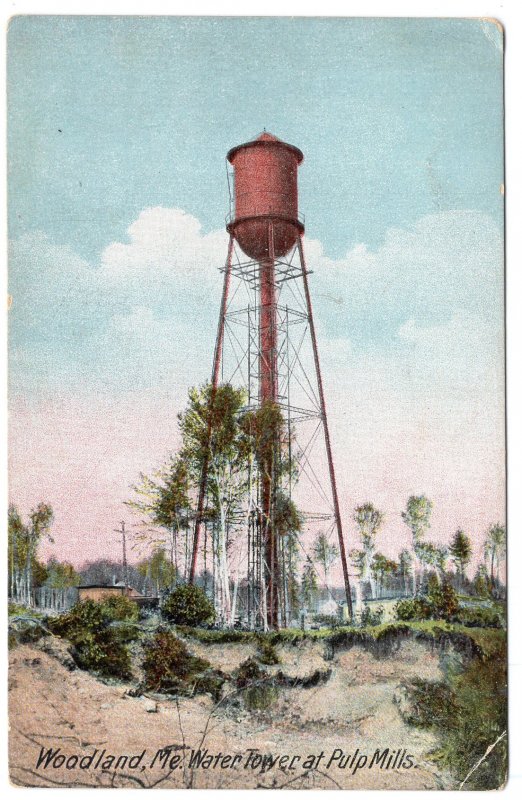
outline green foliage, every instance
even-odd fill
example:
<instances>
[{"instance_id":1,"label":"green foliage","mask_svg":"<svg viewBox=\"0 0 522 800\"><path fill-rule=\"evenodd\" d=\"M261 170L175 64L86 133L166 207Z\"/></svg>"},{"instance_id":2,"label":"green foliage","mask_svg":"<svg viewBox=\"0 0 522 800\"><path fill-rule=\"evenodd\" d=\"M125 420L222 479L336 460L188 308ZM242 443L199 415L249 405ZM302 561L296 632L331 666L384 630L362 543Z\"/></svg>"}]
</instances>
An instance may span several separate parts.
<instances>
[{"instance_id":1,"label":"green foliage","mask_svg":"<svg viewBox=\"0 0 522 800\"><path fill-rule=\"evenodd\" d=\"M179 691L185 689L188 682L193 681L198 674L208 669L211 665L206 661L190 654L185 643L176 637L170 630L158 630L152 640L144 644L145 654L143 666L147 688L156 691Z\"/></svg>"},{"instance_id":2,"label":"green foliage","mask_svg":"<svg viewBox=\"0 0 522 800\"><path fill-rule=\"evenodd\" d=\"M270 683L263 683L247 688L243 694L243 697L246 708L250 711L265 711L269 709L277 699L279 695L278 687Z\"/></svg>"},{"instance_id":3,"label":"green foliage","mask_svg":"<svg viewBox=\"0 0 522 800\"><path fill-rule=\"evenodd\" d=\"M373 556L370 567L372 574L381 586L385 586L386 578L394 576L398 573L399 567L398 563L378 552Z\"/></svg>"},{"instance_id":4,"label":"green foliage","mask_svg":"<svg viewBox=\"0 0 522 800\"><path fill-rule=\"evenodd\" d=\"M433 504L427 497L422 495L418 496L410 496L407 502L406 511L401 514L402 519L412 532L413 539L414 543L422 538L430 526L430 522Z\"/></svg>"},{"instance_id":5,"label":"green foliage","mask_svg":"<svg viewBox=\"0 0 522 800\"><path fill-rule=\"evenodd\" d=\"M495 579L495 565L496 567L496 578L499 579L499 566L501 561L505 560L506 552L506 528L497 522L488 529L484 546L484 557L490 564L490 581L492 585Z\"/></svg>"},{"instance_id":6,"label":"green foliage","mask_svg":"<svg viewBox=\"0 0 522 800\"><path fill-rule=\"evenodd\" d=\"M277 531L279 536L285 537L289 537L301 531L302 527L302 519L294 502L286 495L279 491L275 499L272 519L274 527Z\"/></svg>"},{"instance_id":7,"label":"green foliage","mask_svg":"<svg viewBox=\"0 0 522 800\"><path fill-rule=\"evenodd\" d=\"M54 557L49 559L46 566L46 575L45 584L51 588L61 589L78 586L81 582L81 577L70 563L66 562L60 562Z\"/></svg>"},{"instance_id":8,"label":"green foliage","mask_svg":"<svg viewBox=\"0 0 522 800\"><path fill-rule=\"evenodd\" d=\"M313 554L315 559L321 566L327 580L330 568L339 557L339 550L336 545L330 543L327 536L323 533L319 533L313 544Z\"/></svg>"},{"instance_id":9,"label":"green foliage","mask_svg":"<svg viewBox=\"0 0 522 800\"><path fill-rule=\"evenodd\" d=\"M438 619L451 620L459 607L457 593L446 580L440 586L437 580L430 581L427 594L413 598L400 600L395 607L395 615L399 621Z\"/></svg>"},{"instance_id":10,"label":"green foliage","mask_svg":"<svg viewBox=\"0 0 522 800\"><path fill-rule=\"evenodd\" d=\"M457 595L452 586L448 582L444 581L440 586L437 581L436 584L430 588L428 595L428 600L433 608L432 615L435 618L449 620L453 617L459 606Z\"/></svg>"},{"instance_id":11,"label":"green foliage","mask_svg":"<svg viewBox=\"0 0 522 800\"><path fill-rule=\"evenodd\" d=\"M312 561L308 558L303 568L301 582L301 599L303 604L306 608L310 608L314 604L318 588L317 575Z\"/></svg>"},{"instance_id":12,"label":"green foliage","mask_svg":"<svg viewBox=\"0 0 522 800\"><path fill-rule=\"evenodd\" d=\"M89 600L78 603L67 613L55 618L49 618L48 625L53 633L70 641L73 645L72 654L77 664L83 669L96 671L105 676L113 676L125 680L131 677L130 659L125 643L138 635L132 627L113 624L117 621L128 623L133 620L137 609L136 604L124 597L114 597L100 603Z\"/></svg>"},{"instance_id":13,"label":"green foliage","mask_svg":"<svg viewBox=\"0 0 522 800\"><path fill-rule=\"evenodd\" d=\"M234 675L236 684L238 688L243 688L254 682L257 682L267 677L267 673L261 669L257 661L252 658L249 658L240 664Z\"/></svg>"},{"instance_id":14,"label":"green foliage","mask_svg":"<svg viewBox=\"0 0 522 800\"><path fill-rule=\"evenodd\" d=\"M501 788L506 778L507 766L507 743L505 738L497 743L484 759L485 754L507 728L506 659L505 638L503 645L495 652L482 658L473 658L466 663L463 671L458 674L450 674L446 682L428 682L417 678L406 685L410 708L405 718L410 724L435 729L440 735L441 749L432 756L444 767L451 770L458 785L465 779L474 766L478 765L462 788L469 790L492 790Z\"/></svg>"},{"instance_id":15,"label":"green foliage","mask_svg":"<svg viewBox=\"0 0 522 800\"><path fill-rule=\"evenodd\" d=\"M209 476L210 481L209 488L212 492L212 483L215 475L223 470L233 470L237 467L246 465L249 453L249 449L240 424L239 412L244 404L245 398L244 391L229 384L222 384L215 391L210 383L200 389L192 388L189 392L189 402L186 410L178 416L183 443L181 455L188 468L189 473L197 483L199 479L201 467L206 460L214 465Z\"/></svg>"},{"instance_id":16,"label":"green foliage","mask_svg":"<svg viewBox=\"0 0 522 800\"><path fill-rule=\"evenodd\" d=\"M401 621L424 620L430 619L432 615L432 606L425 597L417 597L413 598L409 598L398 601L395 607L395 615L397 619Z\"/></svg>"},{"instance_id":17,"label":"green foliage","mask_svg":"<svg viewBox=\"0 0 522 800\"><path fill-rule=\"evenodd\" d=\"M114 621L121 621L136 622L139 617L139 608L137 603L130 598L123 595L112 595L106 599L101 603L104 613L110 619Z\"/></svg>"},{"instance_id":18,"label":"green foliage","mask_svg":"<svg viewBox=\"0 0 522 800\"><path fill-rule=\"evenodd\" d=\"M384 616L384 608L382 605L372 608L368 605L365 605L361 612L360 623L361 627L372 626L376 626L381 624Z\"/></svg>"},{"instance_id":19,"label":"green foliage","mask_svg":"<svg viewBox=\"0 0 522 800\"><path fill-rule=\"evenodd\" d=\"M41 617L41 614L36 613L33 609L18 603L8 602L8 616L24 616Z\"/></svg>"},{"instance_id":20,"label":"green foliage","mask_svg":"<svg viewBox=\"0 0 522 800\"><path fill-rule=\"evenodd\" d=\"M467 627L490 628L495 628L499 629L505 627L505 622L502 615L498 609L487 607L466 607L460 606L455 612L452 617L452 621L463 625Z\"/></svg>"},{"instance_id":21,"label":"green foliage","mask_svg":"<svg viewBox=\"0 0 522 800\"><path fill-rule=\"evenodd\" d=\"M245 434L248 445L258 464L259 469L262 474L270 473L277 453L276 443L282 441L285 421L280 408L278 404L270 401L264 401L257 410L244 414L241 421L241 426ZM283 463L278 468L284 472L288 470L288 465Z\"/></svg>"},{"instance_id":22,"label":"green foliage","mask_svg":"<svg viewBox=\"0 0 522 800\"><path fill-rule=\"evenodd\" d=\"M266 665L274 665L280 663L276 648L273 642L269 639L263 637L259 639L258 650L259 650L259 654L258 658L260 663Z\"/></svg>"},{"instance_id":23,"label":"green foliage","mask_svg":"<svg viewBox=\"0 0 522 800\"><path fill-rule=\"evenodd\" d=\"M447 718L456 713L457 707L455 695L449 685L443 681L427 681L420 678L412 678L407 685L407 690L409 702L409 710L404 716L406 722L416 727L432 728L441 726Z\"/></svg>"},{"instance_id":24,"label":"green foliage","mask_svg":"<svg viewBox=\"0 0 522 800\"><path fill-rule=\"evenodd\" d=\"M176 578L176 570L174 566L168 559L164 549L161 546L154 549L151 557L140 562L137 567L139 573L144 577L149 579L158 590L165 589L172 586Z\"/></svg>"},{"instance_id":25,"label":"green foliage","mask_svg":"<svg viewBox=\"0 0 522 800\"><path fill-rule=\"evenodd\" d=\"M315 623L320 625L325 626L331 629L337 629L341 625L339 617L333 614L318 614L313 617Z\"/></svg>"},{"instance_id":26,"label":"green foliage","mask_svg":"<svg viewBox=\"0 0 522 800\"><path fill-rule=\"evenodd\" d=\"M47 570L37 559L38 546L44 537L53 542L49 532L53 519L53 512L50 505L43 503L39 503L36 508L31 510L29 517L29 523L25 524L16 506L10 505L8 511L8 562L10 595L26 603L31 602L30 598L33 587L42 585L47 577Z\"/></svg>"},{"instance_id":27,"label":"green foliage","mask_svg":"<svg viewBox=\"0 0 522 800\"><path fill-rule=\"evenodd\" d=\"M215 618L215 611L212 604L202 589L193 585L188 585L184 586L178 586L168 597L165 601L162 608L162 613L165 618L176 624L191 626L198 626L213 623Z\"/></svg>"},{"instance_id":28,"label":"green foliage","mask_svg":"<svg viewBox=\"0 0 522 800\"><path fill-rule=\"evenodd\" d=\"M471 540L463 531L459 529L456 532L450 544L449 551L456 566L461 576L464 575L465 568L471 558L472 551Z\"/></svg>"}]
</instances>

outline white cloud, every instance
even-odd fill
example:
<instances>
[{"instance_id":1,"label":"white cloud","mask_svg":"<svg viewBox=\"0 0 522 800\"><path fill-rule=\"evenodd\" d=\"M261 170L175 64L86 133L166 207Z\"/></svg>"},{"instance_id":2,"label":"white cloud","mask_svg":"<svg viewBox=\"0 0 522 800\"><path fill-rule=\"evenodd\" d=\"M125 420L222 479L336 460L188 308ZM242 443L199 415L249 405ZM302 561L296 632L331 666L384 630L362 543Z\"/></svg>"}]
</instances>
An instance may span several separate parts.
<instances>
[{"instance_id":1,"label":"white cloud","mask_svg":"<svg viewBox=\"0 0 522 800\"><path fill-rule=\"evenodd\" d=\"M142 290L149 285L180 283L187 280L194 286L198 284L206 289L215 284L214 278L217 268L222 266L225 260L228 236L225 231L214 231L203 235L201 224L196 218L180 209L155 207L145 209L128 229L129 243L115 242L106 247L101 256L101 278L109 286L119 286L124 282L127 286L135 284L141 285Z\"/></svg>"},{"instance_id":2,"label":"white cloud","mask_svg":"<svg viewBox=\"0 0 522 800\"><path fill-rule=\"evenodd\" d=\"M436 501L440 522L434 534L448 538L460 507L467 510L459 524L484 528L492 515L502 517L503 411L502 239L489 217L472 212L447 212L423 217L407 230L389 229L381 246L372 252L361 242L339 260L329 258L318 240L305 241L325 389L343 509L347 519L355 502L372 499L397 516L389 529L399 542L403 533L399 512L407 492L426 491ZM205 380L210 372L227 240L223 230L204 234L197 219L177 209L154 208L143 211L128 230L129 242L114 242L104 250L99 264L89 264L69 248L56 246L42 233L30 234L13 243L10 267L14 303L11 312L11 370L14 378L12 431L17 431L22 464L28 452L38 454L38 470L49 469L48 491L66 480L55 473L59 465L75 464L75 419L80 427L84 457L90 453L89 430L98 430L96 455L79 484L104 506L97 519L115 515L114 498L136 479L136 471L161 462L175 437L175 414L185 402L187 387ZM14 486L21 497L32 497L34 477L20 467ZM52 430L63 416L60 397L71 395L70 424L61 439ZM123 443L107 475L100 467L113 440ZM26 409L24 399L47 395L41 410ZM63 524L64 540L75 520ZM128 450L138 454L129 461Z\"/></svg>"}]
</instances>

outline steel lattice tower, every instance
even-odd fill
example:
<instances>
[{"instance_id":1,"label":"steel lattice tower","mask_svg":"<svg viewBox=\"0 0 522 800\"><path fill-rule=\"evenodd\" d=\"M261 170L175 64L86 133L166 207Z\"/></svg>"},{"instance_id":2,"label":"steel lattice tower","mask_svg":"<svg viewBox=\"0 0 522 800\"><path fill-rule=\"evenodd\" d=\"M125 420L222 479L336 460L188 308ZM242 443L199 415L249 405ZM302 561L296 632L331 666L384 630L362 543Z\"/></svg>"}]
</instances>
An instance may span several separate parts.
<instances>
[{"instance_id":1,"label":"steel lattice tower","mask_svg":"<svg viewBox=\"0 0 522 800\"><path fill-rule=\"evenodd\" d=\"M240 535L246 539L247 617L251 627L277 628L288 621L285 570L285 541L278 533L274 510L277 494L283 487L288 497L301 493L299 508L308 525L319 524L336 536L341 560L348 613L352 618L352 602L343 532L314 321L303 245L304 223L298 211L297 170L304 157L300 150L264 131L258 138L230 150L226 157L233 169L228 170L231 210L226 223L229 239L212 373L212 392L216 391L221 381L234 382L246 388L248 399L245 411L260 409L266 402L278 406L285 420L285 431L274 444L274 452L280 454L284 448L290 467L284 476L278 473L278 457L262 472L254 466L249 477L249 499L235 523ZM193 539L190 581L195 581L207 492L208 463L204 463L201 475ZM329 492L325 491L313 456L321 430L323 434L326 476ZM322 510L301 508L313 495L311 490L302 490L303 476L307 477L323 506ZM296 446L295 432L306 428L305 443Z\"/></svg>"}]
</instances>

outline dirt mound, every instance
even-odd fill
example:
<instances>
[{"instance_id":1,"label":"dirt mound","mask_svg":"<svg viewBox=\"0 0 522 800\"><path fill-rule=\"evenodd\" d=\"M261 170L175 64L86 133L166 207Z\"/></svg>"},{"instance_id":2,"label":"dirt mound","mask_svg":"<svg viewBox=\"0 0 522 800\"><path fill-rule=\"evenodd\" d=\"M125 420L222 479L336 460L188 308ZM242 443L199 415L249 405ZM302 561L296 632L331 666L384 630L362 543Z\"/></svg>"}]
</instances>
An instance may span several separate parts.
<instances>
[{"instance_id":1,"label":"dirt mound","mask_svg":"<svg viewBox=\"0 0 522 800\"><path fill-rule=\"evenodd\" d=\"M280 664L263 668L301 678L318 667L331 670L330 677L312 688L280 686L266 709L226 708L226 701L216 705L209 696L174 698L133 697L131 684L101 682L88 673L70 667L66 647L51 638L36 645L21 645L10 652L10 769L13 782L27 786L104 786L224 788L288 787L297 788L441 788L449 785L447 776L438 773L425 760L425 754L437 744L435 737L404 725L393 697L404 674L436 678L438 674L437 661L421 643L407 642L390 659L378 659L357 646L326 661L320 644L278 645ZM205 646L201 655L227 671L247 657L247 647L233 644ZM368 761L354 772L347 756ZM207 751L207 761L198 761L198 750ZM415 768L406 768L405 754L412 759ZM226 692L238 691L229 685Z\"/></svg>"}]
</instances>

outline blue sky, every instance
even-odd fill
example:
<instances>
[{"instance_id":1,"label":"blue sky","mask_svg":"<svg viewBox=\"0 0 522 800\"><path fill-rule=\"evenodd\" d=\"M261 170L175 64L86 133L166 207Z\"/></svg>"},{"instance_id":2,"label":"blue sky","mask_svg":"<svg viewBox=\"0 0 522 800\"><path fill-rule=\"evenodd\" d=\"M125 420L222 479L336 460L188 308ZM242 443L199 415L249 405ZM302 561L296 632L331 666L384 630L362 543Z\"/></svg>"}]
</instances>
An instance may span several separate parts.
<instances>
[{"instance_id":1,"label":"blue sky","mask_svg":"<svg viewBox=\"0 0 522 800\"><path fill-rule=\"evenodd\" d=\"M226 253L225 213L229 210L224 157L228 149L266 129L300 147L306 156L299 175L300 208L306 217L306 247L325 378L345 512L370 498L389 509L390 535L401 535L400 510L408 493L425 491L436 500L435 535L447 539L458 523L480 537L487 523L503 516L503 265L502 36L493 23L476 20L205 18L16 17L10 24L8 65L10 290L13 300L10 325L11 429L11 485L14 498L23 505L35 504L34 487L56 506L57 541L78 543L87 530L95 547L100 529L117 516L138 471L157 467L176 441L176 412L185 402L187 387L208 377L218 310L222 262Z\"/></svg>"},{"instance_id":2,"label":"blue sky","mask_svg":"<svg viewBox=\"0 0 522 800\"><path fill-rule=\"evenodd\" d=\"M44 229L56 244L72 244L79 254L91 260L110 242L123 237L129 224L146 206L178 206L197 217L207 231L219 226L226 210L224 156L230 146L252 137L265 127L301 147L306 157L300 176L301 205L308 219L308 234L323 241L329 257L342 257L357 241L378 247L389 226L407 226L423 215L445 208L481 210L501 221L503 201L496 190L502 180L501 117L502 58L500 34L493 24L469 20L172 19L17 17L10 25L9 88L10 117L11 235L33 229Z\"/></svg>"}]
</instances>

